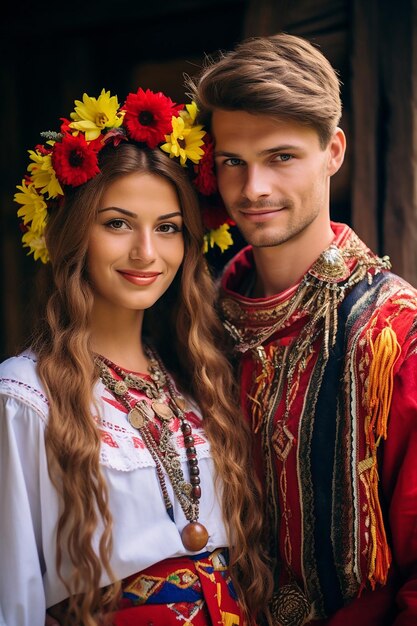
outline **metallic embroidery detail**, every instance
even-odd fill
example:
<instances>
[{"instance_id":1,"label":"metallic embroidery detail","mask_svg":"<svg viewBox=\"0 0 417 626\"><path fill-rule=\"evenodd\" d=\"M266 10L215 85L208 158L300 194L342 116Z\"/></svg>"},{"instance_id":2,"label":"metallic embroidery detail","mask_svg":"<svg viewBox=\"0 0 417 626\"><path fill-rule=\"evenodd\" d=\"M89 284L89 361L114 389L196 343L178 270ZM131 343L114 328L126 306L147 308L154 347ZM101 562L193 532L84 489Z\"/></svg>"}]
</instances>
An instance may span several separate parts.
<instances>
[{"instance_id":1,"label":"metallic embroidery detail","mask_svg":"<svg viewBox=\"0 0 417 626\"><path fill-rule=\"evenodd\" d=\"M132 581L124 590L124 594L131 596L134 596L134 604L143 604L162 587L162 585L166 582L164 578L142 575L140 575Z\"/></svg>"},{"instance_id":2,"label":"metallic embroidery detail","mask_svg":"<svg viewBox=\"0 0 417 626\"><path fill-rule=\"evenodd\" d=\"M279 459L283 462L285 461L291 449L295 442L295 438L290 431L285 423L281 419L276 424L272 438L272 441L275 452Z\"/></svg>"},{"instance_id":3,"label":"metallic embroidery detail","mask_svg":"<svg viewBox=\"0 0 417 626\"><path fill-rule=\"evenodd\" d=\"M292 583L282 586L273 596L269 605L274 622L274 626L302 626L306 621L310 614L310 605L305 595L296 583Z\"/></svg>"},{"instance_id":4,"label":"metallic embroidery detail","mask_svg":"<svg viewBox=\"0 0 417 626\"><path fill-rule=\"evenodd\" d=\"M296 319L305 316L309 318L306 325L304 336L308 338L318 328L325 330L324 345L325 354L334 345L337 329L337 308L349 289L366 277L372 283L371 269L375 273L392 268L388 256L380 258L370 252L352 230L347 242L343 245L331 244L320 256L302 279L292 297L282 302L279 296L270 298L267 304L262 304L236 300L226 294L221 297L219 302L226 329L234 340L236 351L243 353L262 344L278 330L282 329Z\"/></svg>"}]
</instances>

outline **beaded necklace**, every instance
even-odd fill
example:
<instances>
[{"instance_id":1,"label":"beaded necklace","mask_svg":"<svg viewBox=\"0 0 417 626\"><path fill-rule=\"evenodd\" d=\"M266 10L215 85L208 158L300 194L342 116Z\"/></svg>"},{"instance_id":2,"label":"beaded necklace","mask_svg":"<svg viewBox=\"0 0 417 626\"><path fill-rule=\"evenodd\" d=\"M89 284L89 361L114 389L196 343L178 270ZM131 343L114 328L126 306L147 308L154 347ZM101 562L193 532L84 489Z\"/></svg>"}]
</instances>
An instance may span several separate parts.
<instances>
[{"instance_id":1,"label":"beaded necklace","mask_svg":"<svg viewBox=\"0 0 417 626\"><path fill-rule=\"evenodd\" d=\"M167 490L163 468L164 468L180 505L188 522L181 533L181 539L185 548L191 551L198 551L205 547L209 536L206 527L198 522L201 493L198 460L191 425L185 415L185 399L176 392L162 362L150 348L146 347L145 352L150 362L149 369L150 381L138 375L127 372L102 355L96 355L95 360L101 380L108 390L114 394L128 410L128 422L138 430L156 465L156 471L167 512L171 520L175 523L173 506ZM190 479L188 483L185 479L178 454L175 448L169 423L175 416L179 419L183 436ZM144 393L152 402L148 403L145 399L139 400L130 393L128 389L135 389ZM117 381L112 374L112 370L122 379ZM159 418L160 426L155 422L155 414Z\"/></svg>"}]
</instances>

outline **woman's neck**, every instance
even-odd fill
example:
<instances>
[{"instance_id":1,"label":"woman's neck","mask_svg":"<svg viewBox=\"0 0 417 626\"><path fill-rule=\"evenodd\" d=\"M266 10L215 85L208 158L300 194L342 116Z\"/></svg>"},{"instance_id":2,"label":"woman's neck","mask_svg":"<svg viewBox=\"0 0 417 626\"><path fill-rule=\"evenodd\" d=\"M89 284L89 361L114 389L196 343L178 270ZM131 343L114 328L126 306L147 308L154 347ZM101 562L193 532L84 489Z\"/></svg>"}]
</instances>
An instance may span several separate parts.
<instances>
[{"instance_id":1,"label":"woman's neck","mask_svg":"<svg viewBox=\"0 0 417 626\"><path fill-rule=\"evenodd\" d=\"M122 368L138 372L146 372L148 367L148 359L145 353L142 335L143 311L123 311L123 314L109 316L101 311L99 307L94 307L90 324L91 338L91 349L96 353L106 357Z\"/></svg>"}]
</instances>

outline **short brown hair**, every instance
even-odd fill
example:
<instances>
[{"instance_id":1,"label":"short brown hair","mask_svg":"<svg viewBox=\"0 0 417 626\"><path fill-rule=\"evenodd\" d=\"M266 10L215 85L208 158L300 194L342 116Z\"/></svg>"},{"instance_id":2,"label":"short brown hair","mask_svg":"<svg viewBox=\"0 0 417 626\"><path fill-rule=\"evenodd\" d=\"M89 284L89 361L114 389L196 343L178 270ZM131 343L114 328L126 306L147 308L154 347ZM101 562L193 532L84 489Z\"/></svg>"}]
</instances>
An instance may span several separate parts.
<instances>
[{"instance_id":1,"label":"short brown hair","mask_svg":"<svg viewBox=\"0 0 417 626\"><path fill-rule=\"evenodd\" d=\"M209 126L212 112L216 109L246 111L253 114L258 114L290 119L312 127L317 131L322 147L326 146L338 124L341 116L340 83L336 72L324 55L308 41L296 36L282 33L268 37L255 37L244 40L234 50L227 53L220 53L220 58L215 60L208 58L200 74L195 79L187 78L187 84L199 108L201 121Z\"/></svg>"}]
</instances>

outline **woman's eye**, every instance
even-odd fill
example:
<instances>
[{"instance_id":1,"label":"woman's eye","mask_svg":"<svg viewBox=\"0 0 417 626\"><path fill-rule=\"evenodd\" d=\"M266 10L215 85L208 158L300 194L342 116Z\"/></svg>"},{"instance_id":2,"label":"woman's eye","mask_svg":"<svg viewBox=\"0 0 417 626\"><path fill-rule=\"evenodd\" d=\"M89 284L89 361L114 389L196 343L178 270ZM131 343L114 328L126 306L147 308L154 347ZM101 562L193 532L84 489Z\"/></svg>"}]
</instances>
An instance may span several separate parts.
<instances>
[{"instance_id":1,"label":"woman's eye","mask_svg":"<svg viewBox=\"0 0 417 626\"><path fill-rule=\"evenodd\" d=\"M110 228L116 230L120 230L128 227L124 220L120 219L113 219L109 221L105 224Z\"/></svg>"},{"instance_id":2,"label":"woman's eye","mask_svg":"<svg viewBox=\"0 0 417 626\"><path fill-rule=\"evenodd\" d=\"M178 225L169 223L166 223L159 225L157 229L159 232L168 233L179 232L182 230L181 229Z\"/></svg>"}]
</instances>

